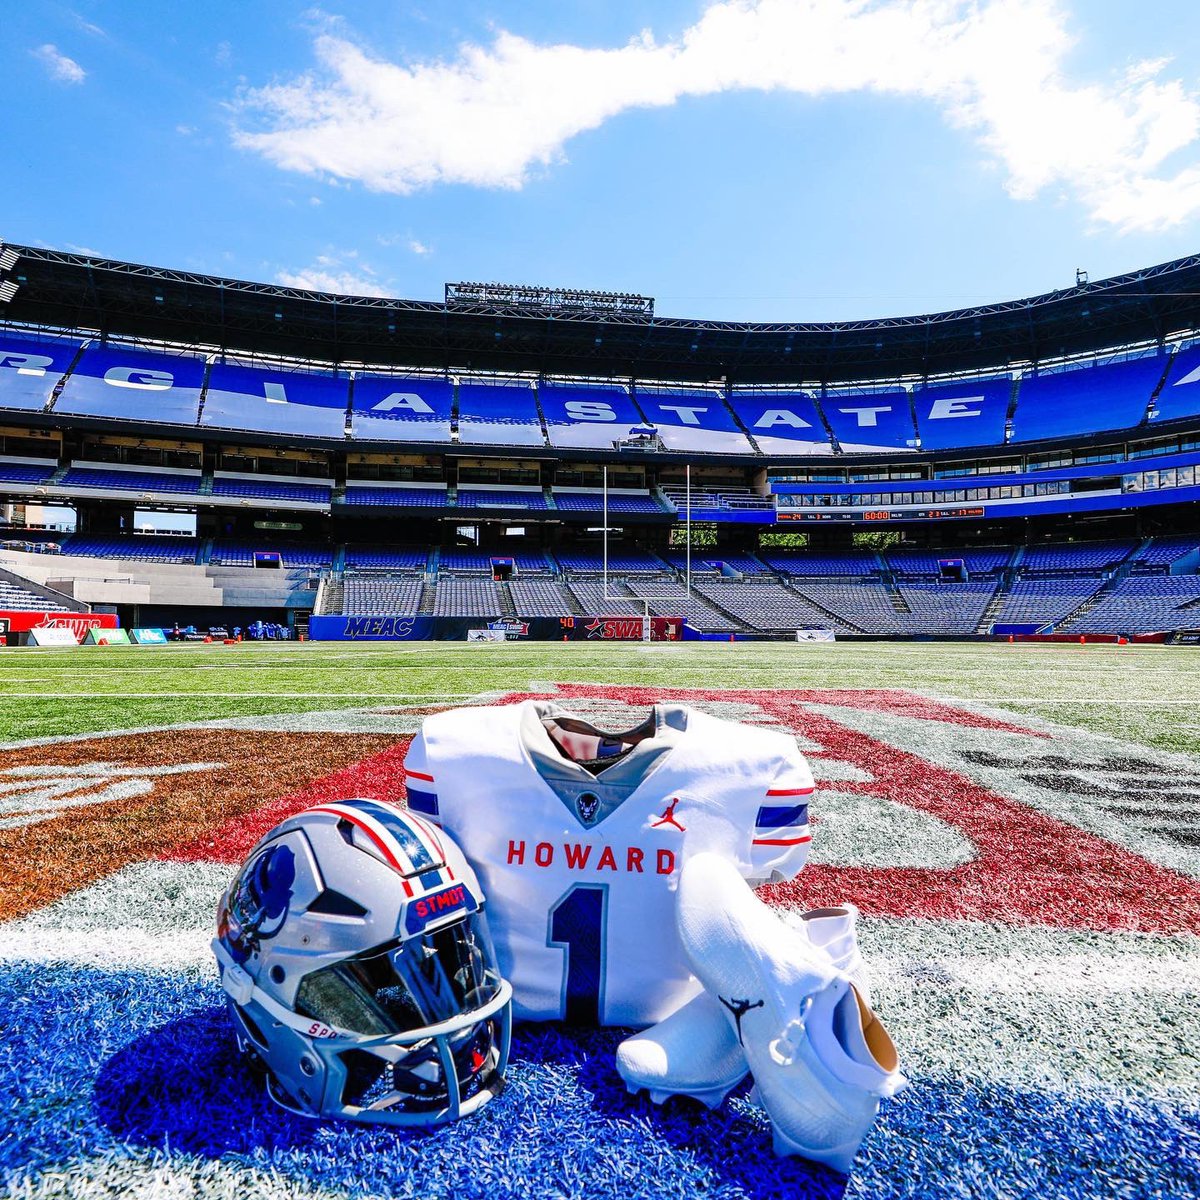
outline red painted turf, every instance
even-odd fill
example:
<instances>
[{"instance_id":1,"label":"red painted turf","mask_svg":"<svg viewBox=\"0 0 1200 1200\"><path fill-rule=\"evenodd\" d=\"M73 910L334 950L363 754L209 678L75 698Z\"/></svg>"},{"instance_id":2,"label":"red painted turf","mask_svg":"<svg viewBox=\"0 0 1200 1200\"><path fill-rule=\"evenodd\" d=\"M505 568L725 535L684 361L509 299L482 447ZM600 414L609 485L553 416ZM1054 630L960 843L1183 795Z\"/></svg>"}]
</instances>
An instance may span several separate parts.
<instances>
[{"instance_id":1,"label":"red painted turf","mask_svg":"<svg viewBox=\"0 0 1200 1200\"><path fill-rule=\"evenodd\" d=\"M867 915L1007 922L1089 930L1200 934L1200 883L1156 865L1141 856L988 789L961 775L850 729L806 706L813 704L875 710L947 724L1044 737L1048 735L904 693L889 691L696 692L562 685L556 699L603 696L639 707L666 699L709 699L754 704L768 717L822 745L822 755L852 764L871 776L870 782L836 784L839 791L878 796L932 815L959 830L978 851L975 860L950 869L811 866L795 881L763 890L772 899L811 908L851 900ZM404 796L402 763L408 740L314 783L167 855L171 859L241 862L258 838L280 820L317 802L364 795L397 800ZM500 703L529 698L514 693ZM819 820L819 795L813 809Z\"/></svg>"}]
</instances>

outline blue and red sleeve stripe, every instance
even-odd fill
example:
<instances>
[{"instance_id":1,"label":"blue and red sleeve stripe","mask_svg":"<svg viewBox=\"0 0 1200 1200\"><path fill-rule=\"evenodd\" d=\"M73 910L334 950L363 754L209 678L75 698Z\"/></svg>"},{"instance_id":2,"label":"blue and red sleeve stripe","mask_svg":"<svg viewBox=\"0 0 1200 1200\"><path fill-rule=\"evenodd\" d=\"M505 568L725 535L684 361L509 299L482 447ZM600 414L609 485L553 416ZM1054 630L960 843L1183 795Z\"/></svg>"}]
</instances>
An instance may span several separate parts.
<instances>
[{"instance_id":1,"label":"blue and red sleeve stripe","mask_svg":"<svg viewBox=\"0 0 1200 1200\"><path fill-rule=\"evenodd\" d=\"M814 791L813 786L801 787L780 787L769 789L766 793L767 799L785 802L763 804L758 810L755 823L755 834L752 844L758 846L793 846L810 842L807 799Z\"/></svg>"},{"instance_id":2,"label":"blue and red sleeve stripe","mask_svg":"<svg viewBox=\"0 0 1200 1200\"><path fill-rule=\"evenodd\" d=\"M435 819L439 818L439 809L434 777L430 774L404 768L405 782L408 805L413 811Z\"/></svg>"}]
</instances>

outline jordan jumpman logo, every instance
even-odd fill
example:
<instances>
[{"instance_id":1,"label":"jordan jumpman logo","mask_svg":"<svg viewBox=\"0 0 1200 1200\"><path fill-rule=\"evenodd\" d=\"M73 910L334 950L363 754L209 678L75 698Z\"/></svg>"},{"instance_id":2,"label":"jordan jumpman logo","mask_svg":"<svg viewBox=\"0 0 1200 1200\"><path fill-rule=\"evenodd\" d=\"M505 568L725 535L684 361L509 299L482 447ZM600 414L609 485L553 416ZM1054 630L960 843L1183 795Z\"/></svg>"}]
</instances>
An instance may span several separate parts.
<instances>
[{"instance_id":1,"label":"jordan jumpman logo","mask_svg":"<svg viewBox=\"0 0 1200 1200\"><path fill-rule=\"evenodd\" d=\"M738 1000L734 999L728 1000L722 997L717 996L721 1003L733 1014L736 1023L739 1045L742 1045L741 1021L746 1012L752 1009L764 1007L764 1002L761 998L757 1003L752 1003L747 999Z\"/></svg>"},{"instance_id":2,"label":"jordan jumpman logo","mask_svg":"<svg viewBox=\"0 0 1200 1200\"><path fill-rule=\"evenodd\" d=\"M674 814L680 798L677 796L672 798L669 804L664 811L660 818L652 823L651 828L656 828L669 825L681 832L686 832L685 828L675 816Z\"/></svg>"}]
</instances>

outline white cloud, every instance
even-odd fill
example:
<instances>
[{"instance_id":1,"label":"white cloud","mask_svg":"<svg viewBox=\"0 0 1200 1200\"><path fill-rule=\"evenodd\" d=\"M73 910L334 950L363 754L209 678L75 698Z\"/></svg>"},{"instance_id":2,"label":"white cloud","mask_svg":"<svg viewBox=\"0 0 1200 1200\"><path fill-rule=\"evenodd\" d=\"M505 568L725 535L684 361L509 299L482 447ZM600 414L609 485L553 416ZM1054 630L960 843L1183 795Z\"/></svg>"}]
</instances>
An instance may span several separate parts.
<instances>
[{"instance_id":1,"label":"white cloud","mask_svg":"<svg viewBox=\"0 0 1200 1200\"><path fill-rule=\"evenodd\" d=\"M52 80L72 84L81 84L86 77L86 71L74 60L58 51L55 45L47 43L30 52L43 64Z\"/></svg>"},{"instance_id":2,"label":"white cloud","mask_svg":"<svg viewBox=\"0 0 1200 1200\"><path fill-rule=\"evenodd\" d=\"M1066 63L1074 42L1062 0L726 0L713 4L677 39L660 42L648 30L615 50L539 44L501 30L489 46L463 44L454 59L401 65L385 62L347 39L339 25L325 25L315 37L316 72L243 93L239 107L247 126L236 131L234 141L285 169L363 184L374 190L402 194L443 183L519 189L536 173L562 161L570 139L631 108L669 106L682 98L739 90L783 90L815 98L851 92L923 98L938 106L947 121L968 133L1003 170L1008 191L1019 200L1064 190L1082 203L1095 221L1125 230L1166 228L1200 213L1195 166L1167 167L1171 154L1198 150L1200 102L1162 59L1135 63L1122 77L1081 82L1068 76Z\"/></svg>"},{"instance_id":3,"label":"white cloud","mask_svg":"<svg viewBox=\"0 0 1200 1200\"><path fill-rule=\"evenodd\" d=\"M407 243L407 247L412 254L422 257L432 254L433 250L431 246L415 238L410 238Z\"/></svg>"},{"instance_id":4,"label":"white cloud","mask_svg":"<svg viewBox=\"0 0 1200 1200\"><path fill-rule=\"evenodd\" d=\"M91 36L102 39L108 39L108 34L106 30L99 26L89 21L80 14L74 11L70 11L69 14L77 28Z\"/></svg>"},{"instance_id":5,"label":"white cloud","mask_svg":"<svg viewBox=\"0 0 1200 1200\"><path fill-rule=\"evenodd\" d=\"M382 284L371 267L360 261L358 251L351 250L338 253L326 253L317 255L309 267L296 270L281 270L276 276L276 281L284 286L329 293L358 296L385 296L392 294Z\"/></svg>"}]
</instances>

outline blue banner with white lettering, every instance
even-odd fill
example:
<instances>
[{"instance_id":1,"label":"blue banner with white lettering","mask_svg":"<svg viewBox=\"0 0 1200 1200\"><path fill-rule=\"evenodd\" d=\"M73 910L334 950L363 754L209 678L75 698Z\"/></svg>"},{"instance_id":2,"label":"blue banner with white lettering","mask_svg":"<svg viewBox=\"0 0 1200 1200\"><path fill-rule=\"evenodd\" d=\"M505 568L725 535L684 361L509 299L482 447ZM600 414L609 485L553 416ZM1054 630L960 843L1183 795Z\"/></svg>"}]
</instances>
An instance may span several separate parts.
<instances>
[{"instance_id":1,"label":"blue banner with white lettering","mask_svg":"<svg viewBox=\"0 0 1200 1200\"><path fill-rule=\"evenodd\" d=\"M1200 414L1200 347L1194 346L1176 354L1165 382L1156 399L1152 419L1158 421L1190 417Z\"/></svg>"},{"instance_id":2,"label":"blue banner with white lettering","mask_svg":"<svg viewBox=\"0 0 1200 1200\"><path fill-rule=\"evenodd\" d=\"M56 339L34 340L0 332L0 408L27 411L41 411L49 401L56 386L77 352L80 344L78 339L71 341Z\"/></svg>"},{"instance_id":3,"label":"blue banner with white lettering","mask_svg":"<svg viewBox=\"0 0 1200 1200\"><path fill-rule=\"evenodd\" d=\"M219 363L211 368L200 426L344 439L350 379L343 375L310 371L286 371Z\"/></svg>"},{"instance_id":4,"label":"blue banner with white lettering","mask_svg":"<svg viewBox=\"0 0 1200 1200\"><path fill-rule=\"evenodd\" d=\"M747 393L734 391L729 398L730 405L764 453L830 455L833 449L811 395L802 392Z\"/></svg>"},{"instance_id":5,"label":"blue banner with white lettering","mask_svg":"<svg viewBox=\"0 0 1200 1200\"><path fill-rule=\"evenodd\" d=\"M988 446L995 447L1004 444L1006 416L1012 393L1012 380L1006 378L981 381L967 381L949 385L919 387L914 391L913 404L923 450L938 450Z\"/></svg>"},{"instance_id":6,"label":"blue banner with white lettering","mask_svg":"<svg viewBox=\"0 0 1200 1200\"><path fill-rule=\"evenodd\" d=\"M821 400L821 407L838 442L845 453L862 453L883 450L915 450L916 437L910 412L908 393L903 391L878 393L827 393Z\"/></svg>"},{"instance_id":7,"label":"blue banner with white lettering","mask_svg":"<svg viewBox=\"0 0 1200 1200\"><path fill-rule=\"evenodd\" d=\"M362 440L436 442L450 440L454 385L448 380L435 378L362 375L355 378L351 414L352 437Z\"/></svg>"},{"instance_id":8,"label":"blue banner with white lettering","mask_svg":"<svg viewBox=\"0 0 1200 1200\"><path fill-rule=\"evenodd\" d=\"M68 379L55 405L55 412L73 415L132 419L167 424L195 425L197 418L205 368L205 359L192 355L159 353L110 344L86 348Z\"/></svg>"},{"instance_id":9,"label":"blue banner with white lettering","mask_svg":"<svg viewBox=\"0 0 1200 1200\"><path fill-rule=\"evenodd\" d=\"M432 640L435 636L433 619L425 616L353 615L314 616L309 619L308 636L313 641L386 641Z\"/></svg>"}]
</instances>

